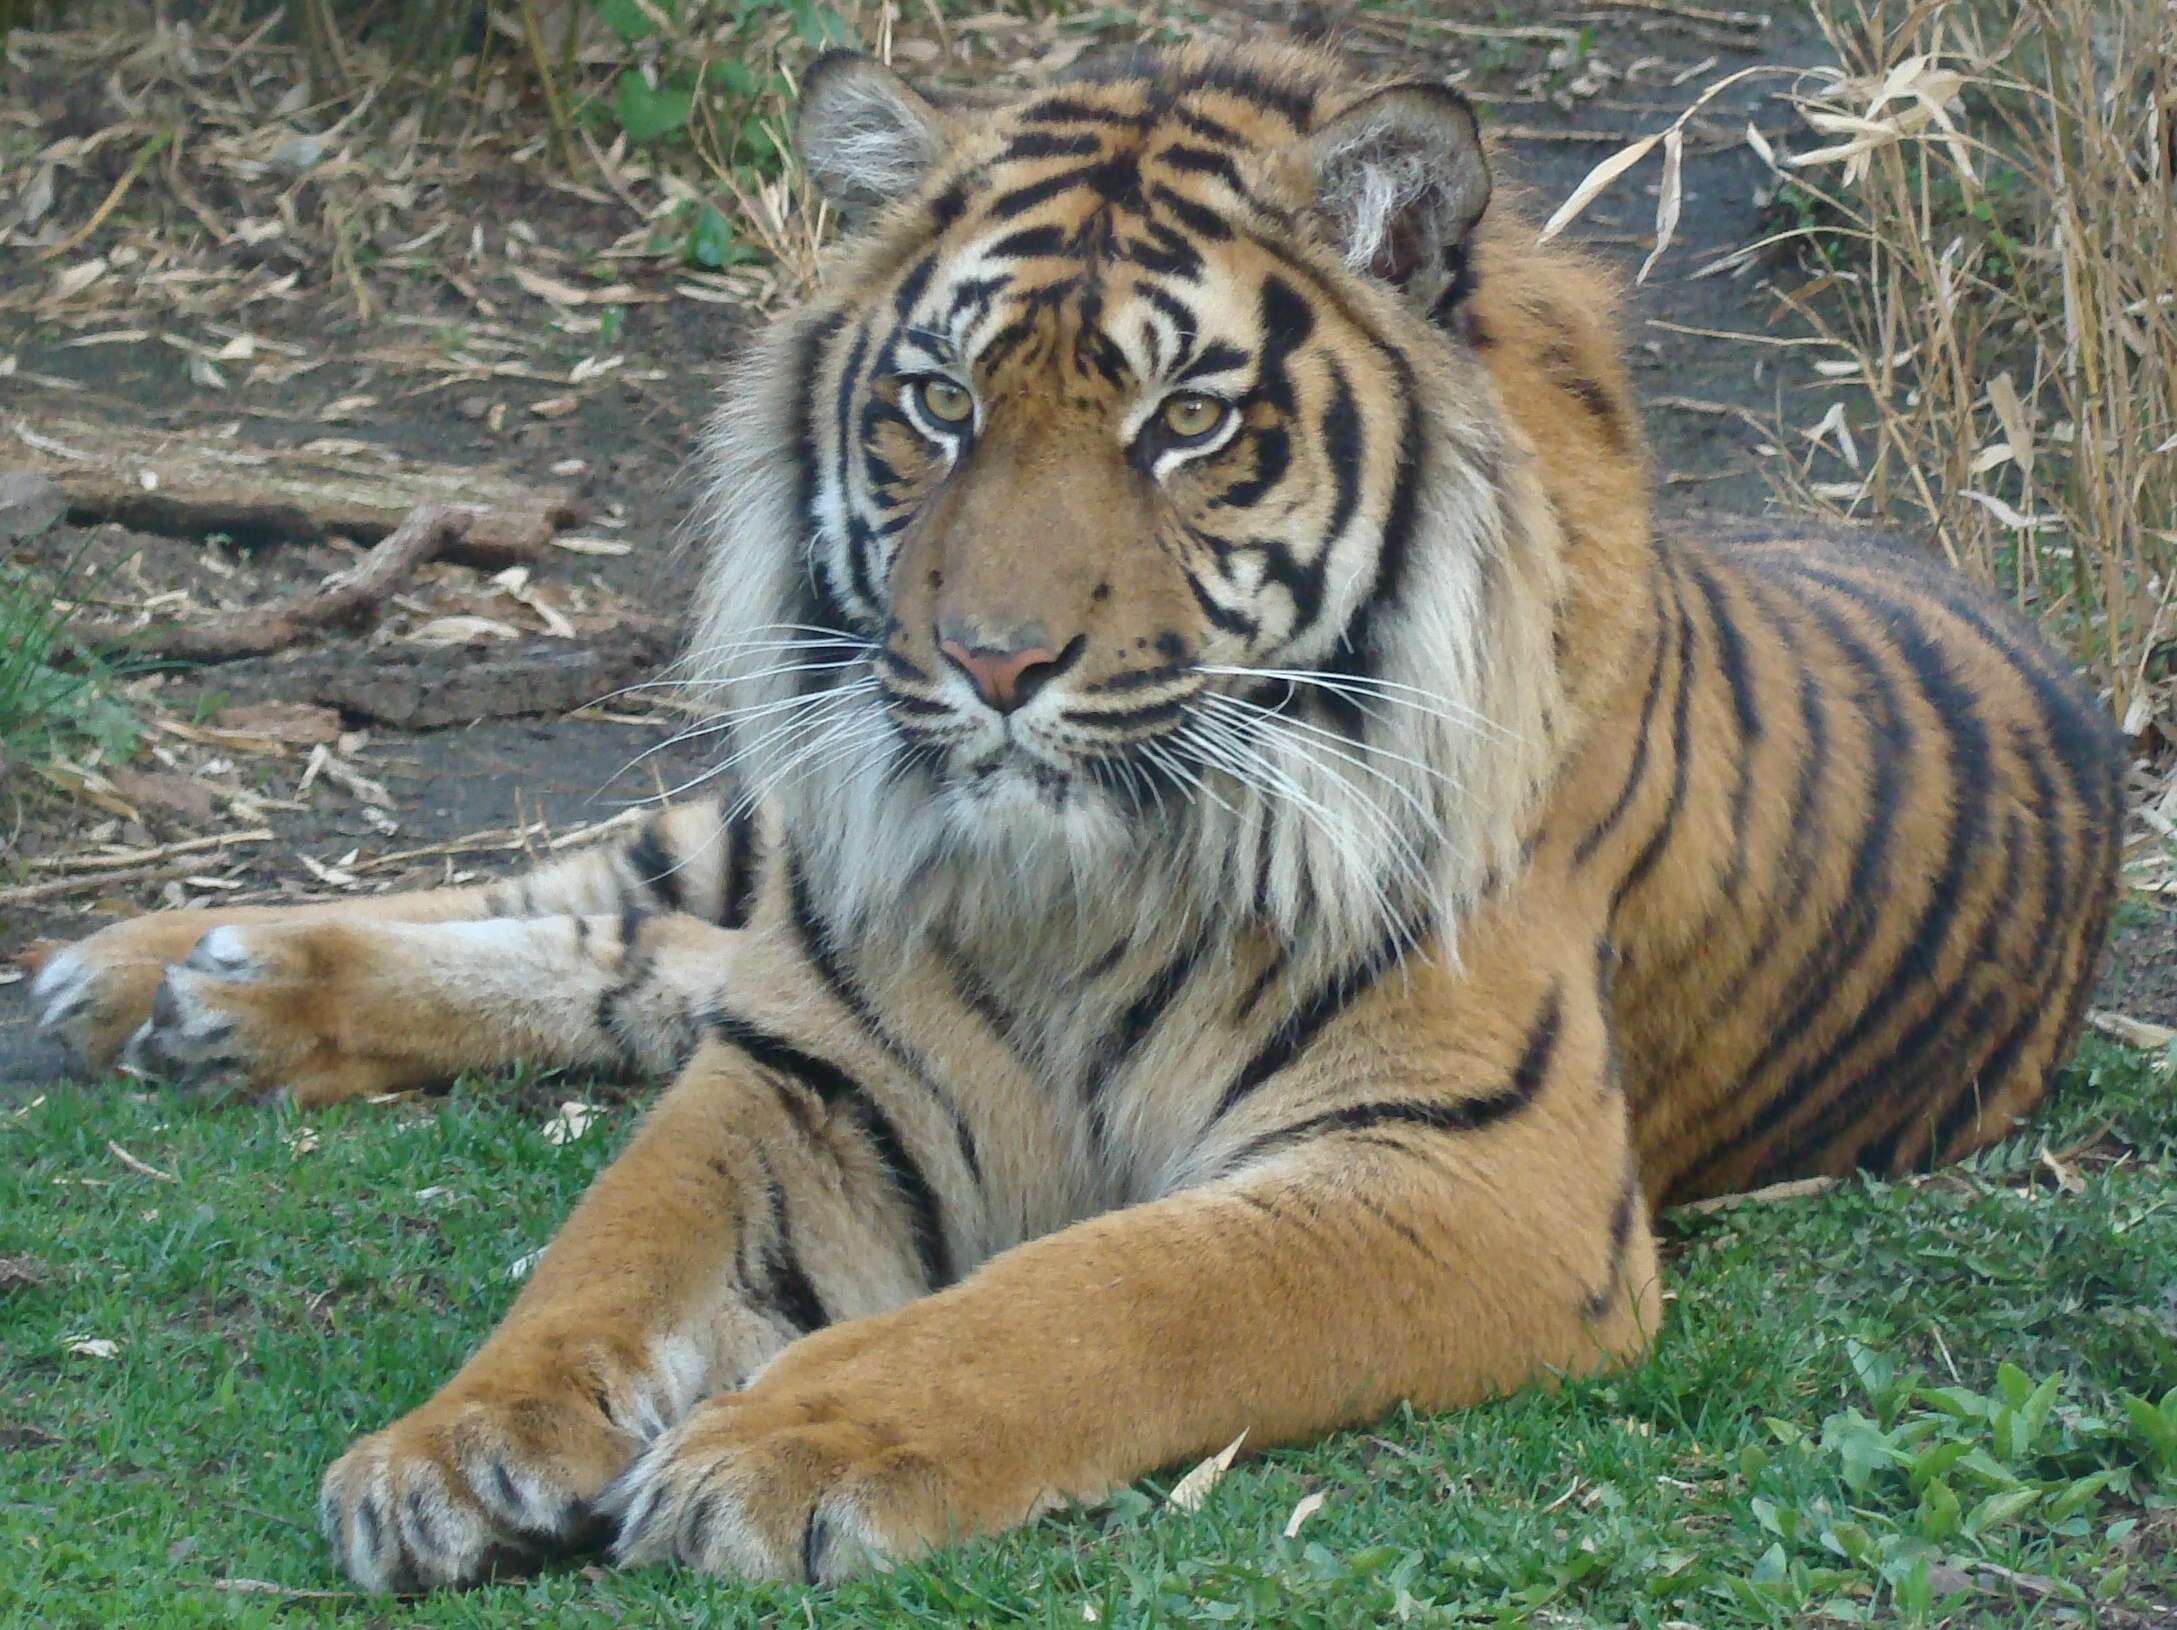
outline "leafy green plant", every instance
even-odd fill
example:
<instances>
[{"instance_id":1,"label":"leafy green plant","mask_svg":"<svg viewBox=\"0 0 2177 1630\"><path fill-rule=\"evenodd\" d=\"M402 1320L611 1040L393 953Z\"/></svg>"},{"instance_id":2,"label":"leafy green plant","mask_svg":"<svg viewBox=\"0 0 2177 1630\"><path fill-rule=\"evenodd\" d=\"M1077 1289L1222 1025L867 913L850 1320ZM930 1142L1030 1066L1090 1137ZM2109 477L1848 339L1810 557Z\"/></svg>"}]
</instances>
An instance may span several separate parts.
<instances>
[{"instance_id":1,"label":"leafy green plant","mask_svg":"<svg viewBox=\"0 0 2177 1630\"><path fill-rule=\"evenodd\" d=\"M21 567L0 565L0 743L12 757L35 759L87 743L109 760L125 760L134 750L137 728L133 714L112 695L113 670L100 660L70 647L64 631L71 612L62 591L81 574L73 562L57 584L47 583Z\"/></svg>"}]
</instances>

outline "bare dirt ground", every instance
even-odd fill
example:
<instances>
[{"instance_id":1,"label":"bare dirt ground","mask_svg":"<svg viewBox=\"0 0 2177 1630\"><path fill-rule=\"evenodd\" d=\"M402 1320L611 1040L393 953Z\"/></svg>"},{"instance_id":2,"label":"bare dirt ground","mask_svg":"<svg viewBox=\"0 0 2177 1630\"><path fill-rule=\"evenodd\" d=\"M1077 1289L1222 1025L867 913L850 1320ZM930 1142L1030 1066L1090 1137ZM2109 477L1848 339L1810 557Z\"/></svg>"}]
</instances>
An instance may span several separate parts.
<instances>
[{"instance_id":1,"label":"bare dirt ground","mask_svg":"<svg viewBox=\"0 0 2177 1630\"><path fill-rule=\"evenodd\" d=\"M366 470L394 489L413 472L454 467L491 491L563 494L587 512L564 539L519 562L446 560L423 568L370 627L322 634L277 655L146 673L128 686L146 729L132 764L9 771L0 799L0 958L41 937L73 937L116 915L185 901L270 900L431 883L505 868L702 771L701 743L656 750L686 719L648 690L611 696L663 666L698 563L673 537L689 502L684 473L722 363L776 288L763 271L695 272L643 238L644 213L611 172L560 174L541 138L490 164L467 163L402 129L365 139L295 101L294 64L250 41L152 38L133 57L78 34L17 33L0 64L0 245L0 359L0 464L66 471L98 424L130 432L124 475L166 436L233 457L237 480L293 460ZM1742 66L1818 61L1818 37L1794 6L1760 17L1677 6L1472 5L1349 18L1342 42L1372 67L1459 76L1495 128L1504 176L1544 213L1617 146L1669 123L1705 87ZM1749 124L1779 146L1796 122L1764 79L1727 90L1689 125L1677 239L1625 317L1667 526L1761 509L1768 500L1763 427L1810 378L1781 331L1763 260L1692 276L1768 231L1766 169L1745 138ZM62 523L13 546L18 564L74 567L91 614L182 619L302 592L359 557L359 543L246 523L194 527L123 505L119 522L78 505ZM1653 167L1636 171L1586 212L1571 234L1630 277L1654 242ZM2112 991L2150 1019L2177 1017L2171 920L2135 919ZM0 986L0 1084L47 1080L59 1062L29 1035L20 979ZM979 75L1019 65L964 28L922 54L930 70ZM1281 23L1282 9L1209 6L1207 25L1234 34ZM136 115L156 87L185 121L154 149ZM39 222L24 223L41 186L51 190Z\"/></svg>"}]
</instances>

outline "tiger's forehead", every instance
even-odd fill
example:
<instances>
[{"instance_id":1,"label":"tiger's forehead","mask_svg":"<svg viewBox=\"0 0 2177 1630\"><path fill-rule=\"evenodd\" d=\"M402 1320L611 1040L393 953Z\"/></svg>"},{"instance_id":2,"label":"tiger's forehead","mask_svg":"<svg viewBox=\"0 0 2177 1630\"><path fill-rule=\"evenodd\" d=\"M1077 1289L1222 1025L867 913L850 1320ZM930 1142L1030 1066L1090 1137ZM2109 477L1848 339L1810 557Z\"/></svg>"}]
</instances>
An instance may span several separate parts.
<instances>
[{"instance_id":1,"label":"tiger's forehead","mask_svg":"<svg viewBox=\"0 0 2177 1630\"><path fill-rule=\"evenodd\" d=\"M912 305L913 339L934 360L992 369L1017 360L1066 360L1117 385L1131 378L1197 378L1243 360L1231 340L1255 326L1268 259L1258 251L1259 234L1291 230L1291 218L1263 185L1261 161L1298 143L1315 119L1319 94L1306 85L1243 68L1182 58L1141 74L1112 69L1049 87L993 114L932 206L940 226L935 256Z\"/></svg>"}]
</instances>

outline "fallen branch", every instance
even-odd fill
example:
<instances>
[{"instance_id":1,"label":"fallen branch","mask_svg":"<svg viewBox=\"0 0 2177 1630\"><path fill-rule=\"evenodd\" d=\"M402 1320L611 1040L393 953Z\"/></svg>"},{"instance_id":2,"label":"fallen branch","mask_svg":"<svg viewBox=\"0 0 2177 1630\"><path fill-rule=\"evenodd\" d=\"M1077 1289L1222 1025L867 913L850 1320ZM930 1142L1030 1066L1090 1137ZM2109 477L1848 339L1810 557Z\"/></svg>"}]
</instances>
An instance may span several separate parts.
<instances>
[{"instance_id":1,"label":"fallen branch","mask_svg":"<svg viewBox=\"0 0 2177 1630\"><path fill-rule=\"evenodd\" d=\"M235 832L212 834L148 848L134 849L106 855L78 854L34 858L27 862L29 869L72 873L97 872L109 873L118 869L138 868L182 855L248 844L271 842L274 835L268 827Z\"/></svg>"},{"instance_id":2,"label":"fallen branch","mask_svg":"<svg viewBox=\"0 0 2177 1630\"><path fill-rule=\"evenodd\" d=\"M2151 1051L2165 1050L2177 1043L2177 1029L2112 1011L2094 1010L2088 1014L2089 1027L2129 1047Z\"/></svg>"},{"instance_id":3,"label":"fallen branch","mask_svg":"<svg viewBox=\"0 0 2177 1630\"><path fill-rule=\"evenodd\" d=\"M327 580L317 591L265 606L230 612L189 624L155 624L138 630L82 621L69 626L70 637L78 642L133 655L216 662L266 655L295 645L317 630L369 620L417 568L441 555L481 519L476 513L427 502L418 505L354 567Z\"/></svg>"},{"instance_id":4,"label":"fallen branch","mask_svg":"<svg viewBox=\"0 0 2177 1630\"><path fill-rule=\"evenodd\" d=\"M288 1587L274 1582L244 1577L229 1577L211 1581L209 1586L217 1591L239 1594L265 1596L298 1601L343 1601L359 1599L361 1593L355 1591Z\"/></svg>"},{"instance_id":5,"label":"fallen branch","mask_svg":"<svg viewBox=\"0 0 2177 1630\"><path fill-rule=\"evenodd\" d=\"M294 543L346 538L368 545L390 534L420 501L476 512L463 534L447 546L448 559L491 570L551 558L555 533L582 520L582 504L569 492L491 467L392 460L373 468L346 450L252 446L224 438L45 413L37 422L0 420L0 466L37 471L59 486L74 524L116 523L139 530L186 538L225 534L241 539Z\"/></svg>"},{"instance_id":6,"label":"fallen branch","mask_svg":"<svg viewBox=\"0 0 2177 1630\"><path fill-rule=\"evenodd\" d=\"M1836 1187L1840 1180L1832 1176L1816 1176L1776 1183L1756 1190L1707 1198L1686 1203L1673 1209L1686 1214L1705 1215L1750 1204L1767 1204L1820 1195Z\"/></svg>"},{"instance_id":7,"label":"fallen branch","mask_svg":"<svg viewBox=\"0 0 2177 1630\"><path fill-rule=\"evenodd\" d=\"M80 875L0 889L0 908L8 908L93 892L120 885L182 878L192 869L187 863L169 863Z\"/></svg>"}]
</instances>

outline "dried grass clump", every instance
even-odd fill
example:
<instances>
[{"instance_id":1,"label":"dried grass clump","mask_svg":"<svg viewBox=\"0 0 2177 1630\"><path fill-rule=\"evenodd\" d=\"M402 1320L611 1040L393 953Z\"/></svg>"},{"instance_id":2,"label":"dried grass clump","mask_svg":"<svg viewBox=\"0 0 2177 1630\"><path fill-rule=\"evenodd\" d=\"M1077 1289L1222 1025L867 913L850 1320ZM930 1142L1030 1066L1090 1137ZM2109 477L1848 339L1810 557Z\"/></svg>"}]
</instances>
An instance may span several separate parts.
<instances>
[{"instance_id":1,"label":"dried grass clump","mask_svg":"<svg viewBox=\"0 0 2177 1630\"><path fill-rule=\"evenodd\" d=\"M1785 298L1842 351L1821 369L1865 391L1835 423L1861 422L1794 469L1787 483L1811 502L1905 522L1929 534L1958 568L2009 593L2076 653L2145 763L2167 772L2177 745L2177 142L2171 123L2177 81L2177 11L2164 0L1837 0L1816 9L1844 71L1803 81L1793 98L1826 144L1782 161L1809 204L1812 237L1833 236L1829 269Z\"/></svg>"}]
</instances>

